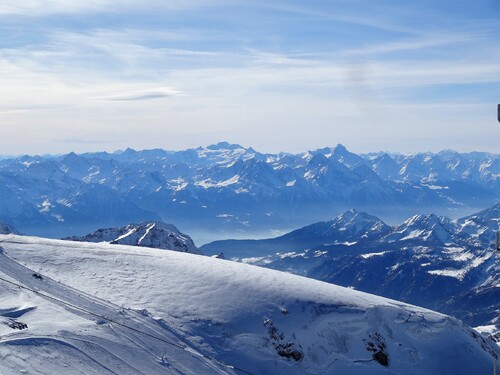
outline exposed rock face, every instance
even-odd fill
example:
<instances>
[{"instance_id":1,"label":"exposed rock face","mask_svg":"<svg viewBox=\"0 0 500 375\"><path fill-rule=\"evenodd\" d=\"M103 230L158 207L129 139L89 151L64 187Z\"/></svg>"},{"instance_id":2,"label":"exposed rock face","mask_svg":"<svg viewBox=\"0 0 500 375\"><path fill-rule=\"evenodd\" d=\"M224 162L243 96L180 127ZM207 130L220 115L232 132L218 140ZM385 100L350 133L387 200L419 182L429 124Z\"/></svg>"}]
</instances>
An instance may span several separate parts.
<instances>
[{"instance_id":1,"label":"exposed rock face","mask_svg":"<svg viewBox=\"0 0 500 375\"><path fill-rule=\"evenodd\" d=\"M180 232L174 225L155 221L151 222L145 222L138 224L131 224L117 228L107 228L101 229L82 237L67 237L66 240L89 242L107 242L113 244L130 245L172 250L199 254L201 253L189 236Z\"/></svg>"},{"instance_id":2,"label":"exposed rock face","mask_svg":"<svg viewBox=\"0 0 500 375\"><path fill-rule=\"evenodd\" d=\"M19 233L16 229L11 226L0 222L0 234L19 234Z\"/></svg>"}]
</instances>

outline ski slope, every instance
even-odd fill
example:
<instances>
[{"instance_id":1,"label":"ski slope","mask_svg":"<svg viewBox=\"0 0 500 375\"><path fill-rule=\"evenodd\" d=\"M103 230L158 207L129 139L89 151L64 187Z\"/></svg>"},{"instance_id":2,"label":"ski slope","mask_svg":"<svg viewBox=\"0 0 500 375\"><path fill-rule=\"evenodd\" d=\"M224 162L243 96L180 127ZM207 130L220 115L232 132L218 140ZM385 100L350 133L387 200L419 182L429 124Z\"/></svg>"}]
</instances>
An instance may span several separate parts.
<instances>
[{"instance_id":1,"label":"ski slope","mask_svg":"<svg viewBox=\"0 0 500 375\"><path fill-rule=\"evenodd\" d=\"M417 307L310 279L258 267L193 254L117 245L62 241L12 235L0 235L0 320L26 323L28 328L19 330L0 323L0 374L165 374L213 374L224 373L283 374L457 374L490 373L500 353L497 346L486 340L454 318ZM30 289L22 289L8 281Z\"/></svg>"}]
</instances>

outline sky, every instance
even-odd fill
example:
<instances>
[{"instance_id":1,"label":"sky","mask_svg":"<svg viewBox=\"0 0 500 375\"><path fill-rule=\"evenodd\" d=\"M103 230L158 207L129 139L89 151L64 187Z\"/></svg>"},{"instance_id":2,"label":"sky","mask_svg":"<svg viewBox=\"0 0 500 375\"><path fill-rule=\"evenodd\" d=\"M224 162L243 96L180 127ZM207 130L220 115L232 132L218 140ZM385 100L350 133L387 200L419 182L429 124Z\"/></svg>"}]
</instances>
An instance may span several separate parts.
<instances>
[{"instance_id":1,"label":"sky","mask_svg":"<svg viewBox=\"0 0 500 375\"><path fill-rule=\"evenodd\" d=\"M500 152L500 124L497 120L497 105L500 101L500 0L424 0L414 1L378 0L321 0L309 2L290 0L168 0L117 1L105 0L0 0L0 155L36 154L161 148L177 150L227 141L266 152L300 152L341 143L354 152L386 151L397 152L418 152L443 150Z\"/></svg>"}]
</instances>

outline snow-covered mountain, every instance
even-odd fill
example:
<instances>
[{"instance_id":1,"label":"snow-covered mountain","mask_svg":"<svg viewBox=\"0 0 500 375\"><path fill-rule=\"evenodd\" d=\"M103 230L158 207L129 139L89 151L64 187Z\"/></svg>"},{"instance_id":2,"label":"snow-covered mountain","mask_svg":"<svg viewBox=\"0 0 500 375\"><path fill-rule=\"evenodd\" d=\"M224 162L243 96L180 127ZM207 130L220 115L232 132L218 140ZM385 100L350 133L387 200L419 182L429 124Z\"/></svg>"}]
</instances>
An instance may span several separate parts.
<instances>
[{"instance_id":1,"label":"snow-covered mountain","mask_svg":"<svg viewBox=\"0 0 500 375\"><path fill-rule=\"evenodd\" d=\"M113 244L138 246L172 250L199 254L200 252L191 238L187 235L180 232L174 225L156 221L151 222L143 222L139 224L131 224L117 228L103 228L81 237L75 236L64 238L67 240L73 241L96 242L107 242Z\"/></svg>"},{"instance_id":2,"label":"snow-covered mountain","mask_svg":"<svg viewBox=\"0 0 500 375\"><path fill-rule=\"evenodd\" d=\"M331 217L351 207L378 215L388 221L399 221L411 214L430 212L458 217L487 207L500 198L500 155L481 153L460 154L450 151L405 155L378 154L358 155L349 151L342 145L295 154L285 153L265 154L237 145L222 142L215 145L180 151L151 150L137 151L130 149L114 153L71 154L50 157L30 156L0 160L0 220L15 226L24 233L54 236L82 235L103 227L113 227L146 220L160 220L177 224L193 235L205 228L204 237L214 239L226 237L235 232L251 237L266 232L287 230Z\"/></svg>"},{"instance_id":3,"label":"snow-covered mountain","mask_svg":"<svg viewBox=\"0 0 500 375\"><path fill-rule=\"evenodd\" d=\"M459 235L466 237L472 237L475 241L477 245L484 244L488 244L493 242L495 236L494 231L500 231L500 203L495 205L476 214L471 215L457 221L459 228Z\"/></svg>"},{"instance_id":4,"label":"snow-covered mountain","mask_svg":"<svg viewBox=\"0 0 500 375\"><path fill-rule=\"evenodd\" d=\"M427 215L414 215L403 223L393 228L389 234L385 236L382 240L390 243L396 241L410 241L429 244L444 245L455 241L453 237L457 235L456 230L457 228L448 217L439 217L433 214L429 214Z\"/></svg>"},{"instance_id":5,"label":"snow-covered mountain","mask_svg":"<svg viewBox=\"0 0 500 375\"><path fill-rule=\"evenodd\" d=\"M345 244L356 243L359 241L368 241L373 238L377 238L382 235L390 232L390 227L378 218L356 210L352 209L329 221L315 223L275 238L260 240L224 240L214 241L202 246L203 250L211 254L214 254L222 251L227 258L232 258L241 259L247 257L260 257L275 254L279 251L283 253L307 249L313 246L331 244Z\"/></svg>"},{"instance_id":6,"label":"snow-covered mountain","mask_svg":"<svg viewBox=\"0 0 500 375\"><path fill-rule=\"evenodd\" d=\"M424 375L490 373L495 362L499 366L500 351L496 345L456 319L418 307L306 278L249 265L186 253L125 246L52 240L12 235L0 235L0 322L0 356L0 372L6 375L22 373L45 374L164 374L321 374L420 374Z\"/></svg>"},{"instance_id":7,"label":"snow-covered mountain","mask_svg":"<svg viewBox=\"0 0 500 375\"><path fill-rule=\"evenodd\" d=\"M389 227L375 217L351 210L330 221L317 223L273 239L248 241L248 240L217 241L201 247L204 252L211 254L221 251L228 258L298 274L423 306L455 316L474 326L498 325L500 330L500 253L494 249L494 239L500 223L500 202L490 208L465 218L454 220L434 215L415 215L399 225Z\"/></svg>"}]
</instances>

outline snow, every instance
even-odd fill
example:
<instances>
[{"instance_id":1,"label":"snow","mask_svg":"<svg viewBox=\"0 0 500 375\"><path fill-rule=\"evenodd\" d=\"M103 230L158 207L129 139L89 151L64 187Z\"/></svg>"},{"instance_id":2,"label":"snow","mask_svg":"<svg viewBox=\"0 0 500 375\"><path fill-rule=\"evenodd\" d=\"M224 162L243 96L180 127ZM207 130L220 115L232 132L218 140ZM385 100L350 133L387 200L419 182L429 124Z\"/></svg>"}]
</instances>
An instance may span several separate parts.
<instances>
[{"instance_id":1,"label":"snow","mask_svg":"<svg viewBox=\"0 0 500 375\"><path fill-rule=\"evenodd\" d=\"M56 220L60 222L64 222L65 220L63 216L58 214L52 214L51 216L55 218L56 218Z\"/></svg>"},{"instance_id":2,"label":"snow","mask_svg":"<svg viewBox=\"0 0 500 375\"><path fill-rule=\"evenodd\" d=\"M249 190L245 188L238 188L238 189L234 191L238 194L245 193L249 193Z\"/></svg>"},{"instance_id":3,"label":"snow","mask_svg":"<svg viewBox=\"0 0 500 375\"><path fill-rule=\"evenodd\" d=\"M402 238L401 237L401 241L411 239L420 237L426 231L422 230L413 230L406 236Z\"/></svg>"},{"instance_id":4,"label":"snow","mask_svg":"<svg viewBox=\"0 0 500 375\"><path fill-rule=\"evenodd\" d=\"M272 260L267 258L268 257L252 257L248 258L242 258L241 261L242 263L251 264L268 264L272 262Z\"/></svg>"},{"instance_id":5,"label":"snow","mask_svg":"<svg viewBox=\"0 0 500 375\"><path fill-rule=\"evenodd\" d=\"M137 227L134 227L129 230L129 231L113 240L115 242L117 242L123 239L128 237L137 231ZM149 233L149 230L148 231ZM140 244L140 241L139 242Z\"/></svg>"},{"instance_id":6,"label":"snow","mask_svg":"<svg viewBox=\"0 0 500 375\"><path fill-rule=\"evenodd\" d=\"M182 183L181 183L177 185L172 187L171 190L178 192L185 189L189 184L190 183L184 182Z\"/></svg>"},{"instance_id":7,"label":"snow","mask_svg":"<svg viewBox=\"0 0 500 375\"><path fill-rule=\"evenodd\" d=\"M4 375L20 374L157 374L169 371L164 362L181 373L188 374L210 373L227 374L226 367L206 359L181 348L186 344L169 329L161 326L160 322L144 313L129 310L91 296L45 277L41 279L32 278L32 271L9 258L4 254L0 254L0 277L5 280L17 283L38 292L21 289L2 280L0 284L0 321L14 320L26 324L28 329L20 330L12 329L0 323L0 356L2 360L0 364L0 373ZM108 318L99 318L63 304L59 300ZM134 329L170 342L178 346L169 345L159 340L124 327L119 324L125 324Z\"/></svg>"},{"instance_id":8,"label":"snow","mask_svg":"<svg viewBox=\"0 0 500 375\"><path fill-rule=\"evenodd\" d=\"M58 199L57 202L59 204L67 207L71 207L72 205L72 203L67 199Z\"/></svg>"},{"instance_id":9,"label":"snow","mask_svg":"<svg viewBox=\"0 0 500 375\"><path fill-rule=\"evenodd\" d=\"M44 207L40 209L39 212L43 213L45 212L49 212L52 206L52 205L48 199L46 199L41 203L40 207Z\"/></svg>"},{"instance_id":10,"label":"snow","mask_svg":"<svg viewBox=\"0 0 500 375\"><path fill-rule=\"evenodd\" d=\"M234 217L234 215L225 213L223 214L216 215L216 217L221 218L227 218Z\"/></svg>"},{"instance_id":11,"label":"snow","mask_svg":"<svg viewBox=\"0 0 500 375\"><path fill-rule=\"evenodd\" d=\"M0 373L9 375L24 370L36 374L74 373L97 374L150 374L169 373L198 374L237 373L219 362L241 368L255 374L453 374L489 373L493 361L492 356L500 353L494 345L473 336L473 331L454 318L410 305L314 280L254 266L186 253L117 245L52 240L12 235L0 235L0 276L107 317L108 321L0 281L0 318L10 311L20 311L18 319L29 325L27 330L8 330L0 324ZM174 347L109 321L115 320L187 348ZM375 349L383 346L388 358L388 368L375 360L369 346L370 341ZM303 356L299 361L279 356L277 348L288 345ZM43 280L32 277L33 271L43 274Z\"/></svg>"},{"instance_id":12,"label":"snow","mask_svg":"<svg viewBox=\"0 0 500 375\"><path fill-rule=\"evenodd\" d=\"M318 250L314 251L314 257L320 257L324 255L328 254L328 251L323 251Z\"/></svg>"},{"instance_id":13,"label":"snow","mask_svg":"<svg viewBox=\"0 0 500 375\"><path fill-rule=\"evenodd\" d=\"M199 186L206 189L216 187L225 187L238 183L240 176L238 175L234 175L234 176L226 180L219 182L214 182L210 179L208 179L201 181L195 183L196 186Z\"/></svg>"},{"instance_id":14,"label":"snow","mask_svg":"<svg viewBox=\"0 0 500 375\"><path fill-rule=\"evenodd\" d=\"M384 252L371 253L361 254L360 256L365 259L366 259L376 256L381 256L387 253L386 251L382 251Z\"/></svg>"},{"instance_id":15,"label":"snow","mask_svg":"<svg viewBox=\"0 0 500 375\"><path fill-rule=\"evenodd\" d=\"M442 270L434 270L426 271L430 274L438 275L443 276L456 278L460 280L463 280L468 270L466 269L457 269L459 270L453 269L446 269Z\"/></svg>"},{"instance_id":16,"label":"snow","mask_svg":"<svg viewBox=\"0 0 500 375\"><path fill-rule=\"evenodd\" d=\"M284 258L291 257L291 258L303 256L306 254L302 253L297 253L293 251L291 252L279 253L275 254L280 258L282 259Z\"/></svg>"},{"instance_id":17,"label":"snow","mask_svg":"<svg viewBox=\"0 0 500 375\"><path fill-rule=\"evenodd\" d=\"M308 171L304 173L303 177L307 180L313 179L315 176L315 175L312 171Z\"/></svg>"},{"instance_id":18,"label":"snow","mask_svg":"<svg viewBox=\"0 0 500 375\"><path fill-rule=\"evenodd\" d=\"M183 190L190 184L183 179L184 178L179 177L178 178L167 181L167 188L175 192L178 192ZM162 186L161 186L155 191L157 192L161 190Z\"/></svg>"},{"instance_id":19,"label":"snow","mask_svg":"<svg viewBox=\"0 0 500 375\"><path fill-rule=\"evenodd\" d=\"M499 328L495 325L489 325L485 326L482 326L474 327L475 330L481 333L493 334L498 332L499 330Z\"/></svg>"},{"instance_id":20,"label":"snow","mask_svg":"<svg viewBox=\"0 0 500 375\"><path fill-rule=\"evenodd\" d=\"M481 257L474 257L469 253L465 253L458 256L454 257L454 260L464 261L472 259L472 261L465 267L461 269L452 269L436 270L432 270L426 271L430 274L433 274L443 276L456 278L460 280L463 280L467 273L471 270L478 267L489 259L495 255L493 254L487 254Z\"/></svg>"},{"instance_id":21,"label":"snow","mask_svg":"<svg viewBox=\"0 0 500 375\"><path fill-rule=\"evenodd\" d=\"M152 229L156 226L156 223L150 223L152 224L148 225L145 232L142 236L138 241L139 246L142 242L147 236L151 230Z\"/></svg>"}]
</instances>

